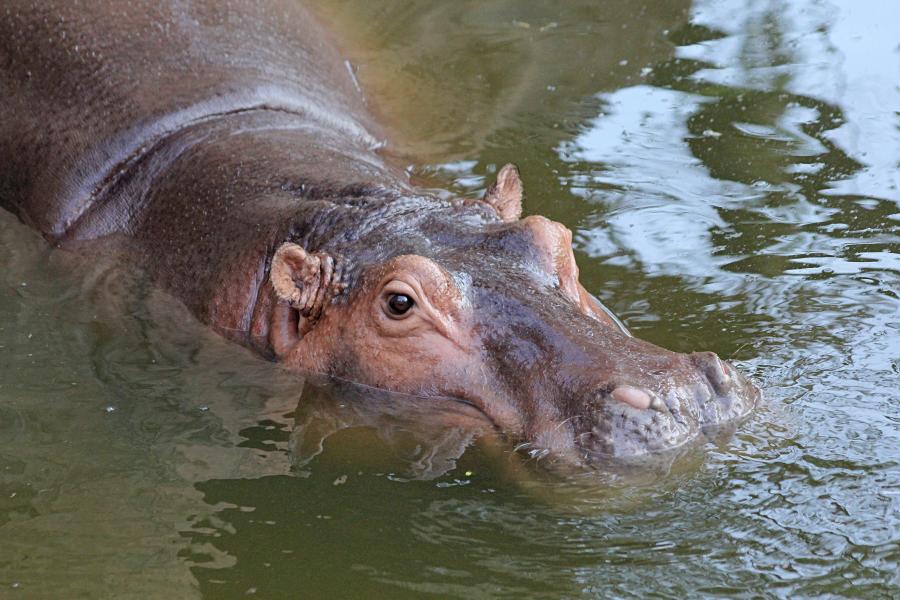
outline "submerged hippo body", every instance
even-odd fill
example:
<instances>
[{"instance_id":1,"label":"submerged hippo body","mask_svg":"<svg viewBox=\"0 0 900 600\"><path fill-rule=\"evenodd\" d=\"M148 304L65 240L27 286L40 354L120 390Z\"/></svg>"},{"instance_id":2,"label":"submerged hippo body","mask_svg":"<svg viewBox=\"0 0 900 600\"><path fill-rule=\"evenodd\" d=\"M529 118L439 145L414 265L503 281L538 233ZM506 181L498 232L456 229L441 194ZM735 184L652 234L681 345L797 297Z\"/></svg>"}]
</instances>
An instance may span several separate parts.
<instances>
[{"instance_id":1,"label":"submerged hippo body","mask_svg":"<svg viewBox=\"0 0 900 600\"><path fill-rule=\"evenodd\" d=\"M452 398L478 408L494 427L516 440L580 461L598 456L629 456L677 446L696 437L705 426L733 421L750 411L759 391L713 353L678 354L631 337L579 283L568 229L539 216L521 217L522 185L516 168L505 166L482 200L446 199L412 187L405 174L376 154L380 137L364 108L347 67L313 18L294 1L88 3L12 1L0 17L0 203L55 244L117 235L134 251L157 284L184 302L201 321L299 371L320 373L404 393Z\"/></svg>"}]
</instances>

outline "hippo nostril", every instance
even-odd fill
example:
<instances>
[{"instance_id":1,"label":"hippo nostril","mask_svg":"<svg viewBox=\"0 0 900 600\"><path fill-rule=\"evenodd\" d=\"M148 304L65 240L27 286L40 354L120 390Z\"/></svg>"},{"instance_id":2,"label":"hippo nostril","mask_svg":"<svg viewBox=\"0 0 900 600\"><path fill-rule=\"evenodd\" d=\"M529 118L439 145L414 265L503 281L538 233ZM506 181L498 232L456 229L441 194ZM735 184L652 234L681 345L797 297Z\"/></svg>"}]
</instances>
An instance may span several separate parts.
<instances>
[{"instance_id":1,"label":"hippo nostril","mask_svg":"<svg viewBox=\"0 0 900 600\"><path fill-rule=\"evenodd\" d=\"M709 382L714 392L720 396L728 394L734 388L734 382L730 372L730 367L725 363L715 354L711 352L702 352L693 354L691 356L695 364L701 371Z\"/></svg>"}]
</instances>

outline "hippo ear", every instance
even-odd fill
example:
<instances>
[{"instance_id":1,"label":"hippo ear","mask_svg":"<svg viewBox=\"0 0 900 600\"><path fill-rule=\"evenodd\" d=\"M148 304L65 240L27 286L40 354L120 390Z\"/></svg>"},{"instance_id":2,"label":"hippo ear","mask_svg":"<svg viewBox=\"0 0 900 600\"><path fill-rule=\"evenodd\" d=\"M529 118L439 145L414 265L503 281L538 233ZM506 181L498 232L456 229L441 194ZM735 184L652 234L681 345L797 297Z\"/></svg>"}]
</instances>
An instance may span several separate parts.
<instances>
[{"instance_id":1,"label":"hippo ear","mask_svg":"<svg viewBox=\"0 0 900 600\"><path fill-rule=\"evenodd\" d=\"M309 253L297 244L288 242L281 245L273 256L270 274L270 282L278 298L289 303L294 308L306 319L307 325L314 323L321 315L327 302L346 286L342 281L342 262L323 252Z\"/></svg>"},{"instance_id":2,"label":"hippo ear","mask_svg":"<svg viewBox=\"0 0 900 600\"><path fill-rule=\"evenodd\" d=\"M521 217L524 191L518 168L512 164L507 164L500 169L495 182L486 190L483 201L493 207L504 222L515 222Z\"/></svg>"}]
</instances>

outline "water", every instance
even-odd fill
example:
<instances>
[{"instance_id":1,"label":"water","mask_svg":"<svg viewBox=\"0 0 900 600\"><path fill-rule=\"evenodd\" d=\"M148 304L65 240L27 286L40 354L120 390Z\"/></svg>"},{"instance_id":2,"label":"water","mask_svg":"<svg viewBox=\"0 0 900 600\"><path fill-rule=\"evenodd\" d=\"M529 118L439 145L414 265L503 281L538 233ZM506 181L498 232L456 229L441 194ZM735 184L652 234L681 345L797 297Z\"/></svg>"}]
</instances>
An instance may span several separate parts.
<instances>
[{"instance_id":1,"label":"water","mask_svg":"<svg viewBox=\"0 0 900 600\"><path fill-rule=\"evenodd\" d=\"M444 429L410 398L396 404L345 389L303 388L294 377L211 335L170 299L144 287L121 267L53 252L5 212L0 222L0 598L456 597L465 598L655 597L897 597L900 593L900 83L900 5L894 2L605 2L320 2L314 4L333 25L373 109L394 131L391 151L425 185L476 195L500 164L516 161L526 181L526 212L547 215L572 227L583 280L639 336L679 351L710 349L733 359L766 389L767 402L735 433L650 471L593 474L553 473L495 441Z\"/></svg>"}]
</instances>

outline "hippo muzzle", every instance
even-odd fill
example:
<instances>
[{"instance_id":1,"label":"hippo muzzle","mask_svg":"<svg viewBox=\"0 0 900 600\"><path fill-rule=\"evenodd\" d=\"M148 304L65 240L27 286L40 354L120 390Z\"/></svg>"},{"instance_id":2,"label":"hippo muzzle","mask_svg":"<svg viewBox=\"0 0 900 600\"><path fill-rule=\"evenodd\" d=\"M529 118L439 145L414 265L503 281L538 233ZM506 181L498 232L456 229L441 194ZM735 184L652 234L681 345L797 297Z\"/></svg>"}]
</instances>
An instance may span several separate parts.
<instances>
[{"instance_id":1,"label":"hippo muzzle","mask_svg":"<svg viewBox=\"0 0 900 600\"><path fill-rule=\"evenodd\" d=\"M499 423L499 428L516 436L536 455L551 454L582 463L595 463L624 458L636 458L681 447L740 420L752 410L760 398L760 391L743 375L712 352L676 353L631 336L624 328L581 311L561 294L483 290L478 304L495 307L482 316L484 322L480 329L488 367L494 378L491 388L505 390L504 398L491 397L481 409Z\"/></svg>"},{"instance_id":2,"label":"hippo muzzle","mask_svg":"<svg viewBox=\"0 0 900 600\"><path fill-rule=\"evenodd\" d=\"M659 381L653 390L622 385L612 390L601 390L594 396L590 429L574 434L577 447L593 460L621 457L633 457L674 449L698 439L704 434L741 419L753 409L760 396L759 390L729 364L710 352L687 354L689 365L685 376L674 382ZM696 367L691 373L690 366Z\"/></svg>"}]
</instances>

